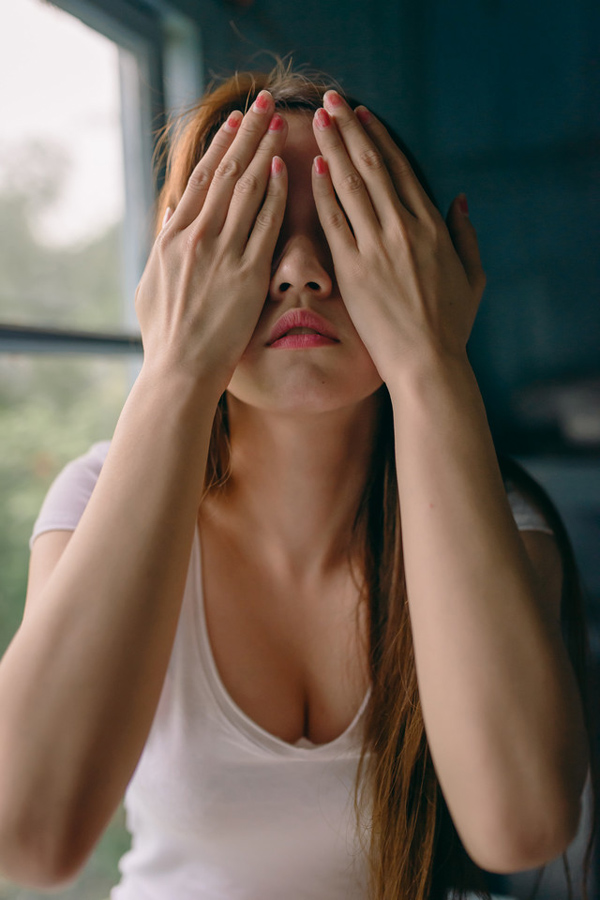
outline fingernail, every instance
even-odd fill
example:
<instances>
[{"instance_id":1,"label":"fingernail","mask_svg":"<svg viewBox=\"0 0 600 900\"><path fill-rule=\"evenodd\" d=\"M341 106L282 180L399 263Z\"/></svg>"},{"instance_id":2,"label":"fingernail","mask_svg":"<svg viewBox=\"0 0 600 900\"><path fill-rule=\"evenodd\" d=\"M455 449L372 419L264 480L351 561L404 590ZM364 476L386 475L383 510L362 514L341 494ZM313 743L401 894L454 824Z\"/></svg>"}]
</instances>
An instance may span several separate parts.
<instances>
[{"instance_id":1,"label":"fingernail","mask_svg":"<svg viewBox=\"0 0 600 900\"><path fill-rule=\"evenodd\" d=\"M278 131L282 129L284 121L281 115L275 114L272 118L269 127L268 131Z\"/></svg>"},{"instance_id":2,"label":"fingernail","mask_svg":"<svg viewBox=\"0 0 600 900\"><path fill-rule=\"evenodd\" d=\"M467 199L465 193L459 195L459 207L464 216L469 216L469 211Z\"/></svg>"},{"instance_id":3,"label":"fingernail","mask_svg":"<svg viewBox=\"0 0 600 900\"><path fill-rule=\"evenodd\" d=\"M233 111L229 116L226 121L225 126L225 130L231 132L236 131L239 126L241 122L243 117L242 113L238 111Z\"/></svg>"},{"instance_id":4,"label":"fingernail","mask_svg":"<svg viewBox=\"0 0 600 900\"><path fill-rule=\"evenodd\" d=\"M271 169L271 173L273 177L277 177L281 175L283 171L283 161L277 156L272 157Z\"/></svg>"},{"instance_id":5,"label":"fingernail","mask_svg":"<svg viewBox=\"0 0 600 900\"><path fill-rule=\"evenodd\" d=\"M328 166L326 160L321 156L317 156L314 160L314 167L317 175L322 176L328 174Z\"/></svg>"},{"instance_id":6,"label":"fingernail","mask_svg":"<svg viewBox=\"0 0 600 900\"><path fill-rule=\"evenodd\" d=\"M328 90L324 95L324 100L330 105L334 107L339 107L343 105L343 100L337 91L333 90Z\"/></svg>"},{"instance_id":7,"label":"fingernail","mask_svg":"<svg viewBox=\"0 0 600 900\"><path fill-rule=\"evenodd\" d=\"M315 119L316 123L319 128L324 129L331 125L331 119L329 115L325 109L321 108L316 111L315 115Z\"/></svg>"},{"instance_id":8,"label":"fingernail","mask_svg":"<svg viewBox=\"0 0 600 900\"><path fill-rule=\"evenodd\" d=\"M355 109L355 113L357 117L362 124L367 124L372 120L372 116L368 109L364 106L360 106Z\"/></svg>"},{"instance_id":9,"label":"fingernail","mask_svg":"<svg viewBox=\"0 0 600 900\"><path fill-rule=\"evenodd\" d=\"M161 227L164 228L170 217L172 211L170 207L167 207L163 218L162 225Z\"/></svg>"},{"instance_id":10,"label":"fingernail","mask_svg":"<svg viewBox=\"0 0 600 900\"><path fill-rule=\"evenodd\" d=\"M265 112L269 107L270 100L271 96L269 92L263 89L258 95L255 100L253 105L253 109L257 112Z\"/></svg>"}]
</instances>

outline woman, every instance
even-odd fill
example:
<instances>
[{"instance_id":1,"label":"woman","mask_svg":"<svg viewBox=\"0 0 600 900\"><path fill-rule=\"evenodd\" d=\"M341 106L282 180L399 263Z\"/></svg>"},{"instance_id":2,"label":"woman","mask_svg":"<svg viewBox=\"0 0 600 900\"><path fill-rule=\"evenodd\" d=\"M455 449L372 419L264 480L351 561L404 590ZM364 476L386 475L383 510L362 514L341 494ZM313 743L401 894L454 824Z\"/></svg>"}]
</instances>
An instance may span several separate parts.
<instances>
[{"instance_id":1,"label":"woman","mask_svg":"<svg viewBox=\"0 0 600 900\"><path fill-rule=\"evenodd\" d=\"M121 414L113 439L67 467L52 487L34 530L29 587L23 623L0 667L0 798L0 865L12 879L46 887L72 878L87 858L127 788L128 821L134 840L112 900L219 898L442 898L450 888L486 890L483 871L506 872L539 866L561 854L575 835L591 752L583 676L561 633L561 614L583 635L580 608L564 612L560 525L546 502L503 482L479 392L465 350L485 280L464 196L455 199L445 222L380 120L316 79L313 83L279 67L271 75L236 76L202 99L175 144L159 205L160 229L135 297L144 345L144 365Z\"/></svg>"}]
</instances>

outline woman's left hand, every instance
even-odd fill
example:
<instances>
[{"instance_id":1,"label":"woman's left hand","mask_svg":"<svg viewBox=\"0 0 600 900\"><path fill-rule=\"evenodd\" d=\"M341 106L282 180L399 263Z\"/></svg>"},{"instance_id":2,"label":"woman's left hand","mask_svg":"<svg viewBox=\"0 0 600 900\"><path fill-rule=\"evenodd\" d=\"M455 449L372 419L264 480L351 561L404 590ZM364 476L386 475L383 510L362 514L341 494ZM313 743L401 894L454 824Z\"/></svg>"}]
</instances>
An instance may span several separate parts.
<instances>
[{"instance_id":1,"label":"woman's left hand","mask_svg":"<svg viewBox=\"0 0 600 900\"><path fill-rule=\"evenodd\" d=\"M459 195L451 204L446 223L415 176L407 160L378 119L361 107L358 116L334 90L324 94L324 109L317 110L313 121L314 133L326 165L317 159L313 165L312 184L318 215L332 254L337 282L347 310L382 379L387 382L403 368L432 350L437 356L465 358L465 350L485 285L475 230L461 204L465 199Z\"/></svg>"}]
</instances>

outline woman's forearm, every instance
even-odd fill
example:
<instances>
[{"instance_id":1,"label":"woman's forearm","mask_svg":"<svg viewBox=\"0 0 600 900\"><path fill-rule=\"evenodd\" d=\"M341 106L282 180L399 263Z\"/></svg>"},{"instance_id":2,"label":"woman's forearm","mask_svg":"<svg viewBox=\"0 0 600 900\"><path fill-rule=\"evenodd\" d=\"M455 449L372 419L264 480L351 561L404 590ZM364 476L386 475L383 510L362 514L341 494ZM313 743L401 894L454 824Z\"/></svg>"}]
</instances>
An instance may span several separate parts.
<instances>
[{"instance_id":1,"label":"woman's forearm","mask_svg":"<svg viewBox=\"0 0 600 900\"><path fill-rule=\"evenodd\" d=\"M518 848L549 847L559 834L568 834L587 771L587 745L580 696L558 625L538 591L534 572L515 525L503 485L481 395L468 360L440 358L433 353L389 385L394 410L396 458L408 598L421 703L429 746L446 801L464 844L483 868L519 868Z\"/></svg>"},{"instance_id":2,"label":"woman's forearm","mask_svg":"<svg viewBox=\"0 0 600 900\"><path fill-rule=\"evenodd\" d=\"M155 713L174 640L203 485L212 421L218 397L207 385L203 389L175 377L141 372L121 415L102 472L82 518L46 584L27 611L22 624L0 664L0 867L16 880L46 880L46 872L55 870L58 880L86 856L116 808L139 759ZM39 860L40 875L32 871Z\"/></svg>"}]
</instances>

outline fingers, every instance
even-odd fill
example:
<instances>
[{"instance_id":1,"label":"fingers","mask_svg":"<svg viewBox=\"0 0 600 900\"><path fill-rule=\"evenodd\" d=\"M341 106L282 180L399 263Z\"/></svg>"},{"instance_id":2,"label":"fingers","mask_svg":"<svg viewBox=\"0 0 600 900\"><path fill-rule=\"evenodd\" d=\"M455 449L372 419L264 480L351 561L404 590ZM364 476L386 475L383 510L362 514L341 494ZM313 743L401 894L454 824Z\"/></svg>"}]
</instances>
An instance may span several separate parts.
<instances>
[{"instance_id":1,"label":"fingers","mask_svg":"<svg viewBox=\"0 0 600 900\"><path fill-rule=\"evenodd\" d=\"M223 157L233 142L243 118L241 111L233 111L214 137L207 151L194 169L188 181L186 188L176 209L172 216L174 229L182 230L190 225L197 217L202 209L215 172ZM163 229L167 223L163 222Z\"/></svg>"},{"instance_id":2,"label":"fingers","mask_svg":"<svg viewBox=\"0 0 600 900\"><path fill-rule=\"evenodd\" d=\"M366 132L356 115L337 91L327 91L324 96L324 105L336 126L331 136L327 133L327 144L331 146L332 158L327 160L331 166L335 187L338 188L335 159L338 155L342 162L342 178L352 167L362 180L365 186L378 220L384 227L402 211L396 190L386 166L382 153ZM317 113L317 124L320 117Z\"/></svg>"},{"instance_id":3,"label":"fingers","mask_svg":"<svg viewBox=\"0 0 600 900\"><path fill-rule=\"evenodd\" d=\"M268 131L274 117L274 101L269 91L261 91L243 120L235 139L216 169L198 224L204 233L214 235L221 232L229 215L233 195L236 190L236 200L232 214L237 217L249 208L254 217L262 201L267 184L272 156L282 149L286 131L285 122L281 116L276 117L283 125ZM249 167L256 158L256 164Z\"/></svg>"},{"instance_id":4,"label":"fingers","mask_svg":"<svg viewBox=\"0 0 600 900\"><path fill-rule=\"evenodd\" d=\"M333 96L336 92L325 93L324 100L336 123L350 121L354 118L359 128L363 130L374 146L380 153L396 193L403 207L415 216L421 218L427 215L437 216L438 212L421 185L408 160L393 140L384 126L374 115L363 106L357 107L353 114L346 102L335 105ZM353 134L358 131L355 127L343 126L351 134L355 147L357 140Z\"/></svg>"},{"instance_id":5,"label":"fingers","mask_svg":"<svg viewBox=\"0 0 600 900\"><path fill-rule=\"evenodd\" d=\"M468 208L465 194L460 194L455 198L450 207L446 220L449 232L456 251L465 270L469 283L475 294L479 303L486 284L486 276L482 265L476 232L468 215Z\"/></svg>"},{"instance_id":6,"label":"fingers","mask_svg":"<svg viewBox=\"0 0 600 900\"><path fill-rule=\"evenodd\" d=\"M246 247L244 254L251 264L266 265L270 267L284 216L287 196L287 170L283 161L279 156L273 156L267 190L263 204L255 219Z\"/></svg>"},{"instance_id":7,"label":"fingers","mask_svg":"<svg viewBox=\"0 0 600 900\"><path fill-rule=\"evenodd\" d=\"M280 169L276 166L276 173L272 168L272 162L278 152L283 146L288 127L284 118L276 113L271 119L267 131L263 136L246 170L233 186L228 186L231 197L228 210L221 210L227 215L221 231L223 235L239 253L243 253L250 233L273 175L278 176ZM227 201L225 197L218 197L223 206ZM266 213L263 205L261 213L264 221ZM274 199L270 197L269 210Z\"/></svg>"},{"instance_id":8,"label":"fingers","mask_svg":"<svg viewBox=\"0 0 600 900\"><path fill-rule=\"evenodd\" d=\"M336 198L327 163L322 156L317 156L314 161L312 169L312 188L319 219L334 259L349 251L356 250L356 241L352 233L345 215Z\"/></svg>"},{"instance_id":9,"label":"fingers","mask_svg":"<svg viewBox=\"0 0 600 900\"><path fill-rule=\"evenodd\" d=\"M313 130L322 155L327 162L335 190L342 206L350 221L358 244L373 235L373 228L378 228L380 223L374 209L373 203L364 181L354 165L342 136L326 109L318 109L313 119ZM345 134L344 138L351 144L351 136Z\"/></svg>"}]
</instances>

